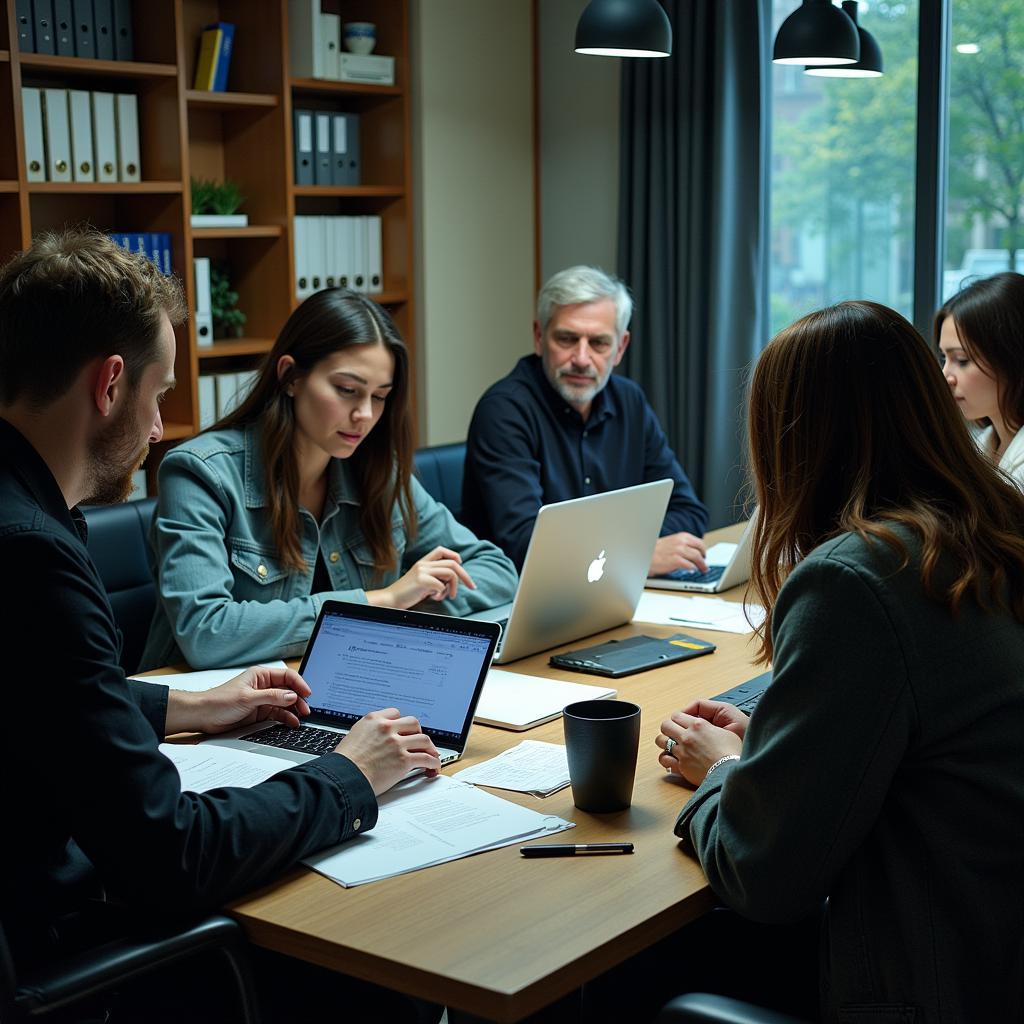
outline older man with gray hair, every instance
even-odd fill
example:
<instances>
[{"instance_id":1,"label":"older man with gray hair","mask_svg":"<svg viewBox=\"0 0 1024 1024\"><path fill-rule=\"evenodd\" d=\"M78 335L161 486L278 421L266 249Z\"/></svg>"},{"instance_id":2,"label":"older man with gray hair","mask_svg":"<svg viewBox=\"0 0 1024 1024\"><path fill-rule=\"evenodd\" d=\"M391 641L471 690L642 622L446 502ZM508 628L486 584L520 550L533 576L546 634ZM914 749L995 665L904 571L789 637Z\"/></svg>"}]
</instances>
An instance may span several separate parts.
<instances>
[{"instance_id":1,"label":"older man with gray hair","mask_svg":"<svg viewBox=\"0 0 1024 1024\"><path fill-rule=\"evenodd\" d=\"M703 535L708 515L670 447L658 420L637 383L612 373L628 347L632 301L623 282L592 266L575 266L555 274L540 290L534 326L534 354L521 358L510 374L489 388L477 404L469 430L463 492L463 519L476 533L497 543L521 569L539 507L545 504L670 477L675 485L650 568L651 576L692 567L705 572Z\"/></svg>"}]
</instances>

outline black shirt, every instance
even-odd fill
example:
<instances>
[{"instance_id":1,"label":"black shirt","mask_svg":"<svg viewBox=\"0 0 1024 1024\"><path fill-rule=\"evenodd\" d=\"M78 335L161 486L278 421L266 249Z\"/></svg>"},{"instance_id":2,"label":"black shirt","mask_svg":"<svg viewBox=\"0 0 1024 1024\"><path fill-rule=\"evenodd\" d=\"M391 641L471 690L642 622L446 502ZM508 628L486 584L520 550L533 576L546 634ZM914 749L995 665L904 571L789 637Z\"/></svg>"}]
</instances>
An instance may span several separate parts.
<instances>
[{"instance_id":1,"label":"black shirt","mask_svg":"<svg viewBox=\"0 0 1024 1024\"><path fill-rule=\"evenodd\" d=\"M707 512L669 446L657 418L637 383L613 374L594 400L587 421L548 383L539 355L522 357L509 375L488 389L477 404L469 429L463 488L463 522L479 536L497 543L521 570L539 506L670 477L675 483L660 535L686 531L702 537L707 525Z\"/></svg>"},{"instance_id":2,"label":"black shirt","mask_svg":"<svg viewBox=\"0 0 1024 1024\"><path fill-rule=\"evenodd\" d=\"M272 878L304 856L343 840L375 824L378 806L367 780L346 757L330 754L291 769L252 789L225 788L202 794L182 793L176 768L157 750L164 731L168 691L162 686L127 680L118 664L118 635L109 602L85 546L86 523L77 508L69 511L49 467L18 431L0 419L0 563L6 567L8 585L0 629L6 667L6 704L0 727L2 804L7 825L0 851L4 924L17 956L23 962L45 955L52 923L96 897L111 899L148 915L189 913L214 907Z\"/></svg>"}]
</instances>

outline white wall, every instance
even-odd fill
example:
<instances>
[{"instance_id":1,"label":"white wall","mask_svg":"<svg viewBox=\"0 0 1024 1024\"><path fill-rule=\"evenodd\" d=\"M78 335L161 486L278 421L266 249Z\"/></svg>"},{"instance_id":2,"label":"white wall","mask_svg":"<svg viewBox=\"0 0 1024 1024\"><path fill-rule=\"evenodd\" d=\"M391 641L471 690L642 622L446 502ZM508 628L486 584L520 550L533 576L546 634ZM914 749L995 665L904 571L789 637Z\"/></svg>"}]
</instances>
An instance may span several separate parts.
<instances>
[{"instance_id":1,"label":"white wall","mask_svg":"<svg viewBox=\"0 0 1024 1024\"><path fill-rule=\"evenodd\" d=\"M413 67L413 141L416 223L418 389L421 446L463 440L475 402L484 389L509 371L519 355L529 350L535 272L533 158L532 28L530 0L411 0L411 44Z\"/></svg>"},{"instance_id":2,"label":"white wall","mask_svg":"<svg viewBox=\"0 0 1024 1024\"><path fill-rule=\"evenodd\" d=\"M619 156L620 59L576 54L573 49L576 23L588 0L538 0L541 230L541 277L543 281L559 270L578 263L596 264L613 273L616 267Z\"/></svg>"}]
</instances>

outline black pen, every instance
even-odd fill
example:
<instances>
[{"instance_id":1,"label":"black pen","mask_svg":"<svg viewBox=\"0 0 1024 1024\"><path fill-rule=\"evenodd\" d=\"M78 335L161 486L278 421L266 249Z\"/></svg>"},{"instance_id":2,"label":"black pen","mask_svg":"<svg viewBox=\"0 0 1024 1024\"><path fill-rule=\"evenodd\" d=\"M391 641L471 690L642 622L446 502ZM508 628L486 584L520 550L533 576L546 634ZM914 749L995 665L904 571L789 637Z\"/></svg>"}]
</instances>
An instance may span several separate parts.
<instances>
[{"instance_id":1,"label":"black pen","mask_svg":"<svg viewBox=\"0 0 1024 1024\"><path fill-rule=\"evenodd\" d=\"M524 857L554 857L596 854L631 854L635 851L632 843L598 843L567 845L557 845L545 844L523 847L519 850Z\"/></svg>"}]
</instances>

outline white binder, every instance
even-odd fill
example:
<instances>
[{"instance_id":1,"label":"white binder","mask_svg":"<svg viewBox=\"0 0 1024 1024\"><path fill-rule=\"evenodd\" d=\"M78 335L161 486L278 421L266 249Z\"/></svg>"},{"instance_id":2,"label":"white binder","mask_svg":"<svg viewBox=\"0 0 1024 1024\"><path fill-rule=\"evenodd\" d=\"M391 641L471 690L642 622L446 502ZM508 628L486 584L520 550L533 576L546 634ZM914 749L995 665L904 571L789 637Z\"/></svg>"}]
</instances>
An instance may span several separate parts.
<instances>
[{"instance_id":1,"label":"white binder","mask_svg":"<svg viewBox=\"0 0 1024 1024\"><path fill-rule=\"evenodd\" d=\"M212 426L217 421L216 388L216 383L214 375L200 375L198 379L199 429L204 430Z\"/></svg>"},{"instance_id":2,"label":"white binder","mask_svg":"<svg viewBox=\"0 0 1024 1024\"><path fill-rule=\"evenodd\" d=\"M372 294L383 292L382 243L382 222L380 216L372 215L365 218L367 230L366 240L367 250L367 291Z\"/></svg>"},{"instance_id":3,"label":"white binder","mask_svg":"<svg viewBox=\"0 0 1024 1024\"><path fill-rule=\"evenodd\" d=\"M365 216L353 217L352 272L352 290L366 294L368 288L367 278L368 274Z\"/></svg>"},{"instance_id":4,"label":"white binder","mask_svg":"<svg viewBox=\"0 0 1024 1024\"><path fill-rule=\"evenodd\" d=\"M301 301L308 297L312 292L308 259L306 238L308 217L303 215L295 215L294 220L294 252L296 280L295 285L295 296Z\"/></svg>"},{"instance_id":5,"label":"white binder","mask_svg":"<svg viewBox=\"0 0 1024 1024\"><path fill-rule=\"evenodd\" d=\"M340 73L340 65L339 61L340 49L340 16L336 14L320 13L321 28L320 41L323 51L323 78L338 80Z\"/></svg>"},{"instance_id":6,"label":"white binder","mask_svg":"<svg viewBox=\"0 0 1024 1024\"><path fill-rule=\"evenodd\" d=\"M318 291L326 287L325 279L327 272L325 216L312 216L307 219L307 256L309 269L311 277L311 291Z\"/></svg>"},{"instance_id":7,"label":"white binder","mask_svg":"<svg viewBox=\"0 0 1024 1024\"><path fill-rule=\"evenodd\" d=\"M334 216L323 217L325 239L324 244L324 288L331 288L339 287L335 261L336 245L336 236L338 228L338 218Z\"/></svg>"},{"instance_id":8,"label":"white binder","mask_svg":"<svg viewBox=\"0 0 1024 1024\"><path fill-rule=\"evenodd\" d=\"M22 90L23 116L27 177L29 181L46 181L46 165L42 113L41 89L26 86Z\"/></svg>"},{"instance_id":9,"label":"white binder","mask_svg":"<svg viewBox=\"0 0 1024 1024\"><path fill-rule=\"evenodd\" d=\"M73 163L73 177L75 181L91 182L95 180L95 161L93 139L90 95L87 91L77 90L68 90L69 101L71 144Z\"/></svg>"},{"instance_id":10,"label":"white binder","mask_svg":"<svg viewBox=\"0 0 1024 1024\"><path fill-rule=\"evenodd\" d=\"M195 314L196 342L199 347L213 346L213 329L210 282L210 259L203 257L193 258L195 282Z\"/></svg>"},{"instance_id":11,"label":"white binder","mask_svg":"<svg viewBox=\"0 0 1024 1024\"><path fill-rule=\"evenodd\" d=\"M114 93L91 92L93 132L97 180L101 182L116 182L118 178L118 161Z\"/></svg>"},{"instance_id":12,"label":"white binder","mask_svg":"<svg viewBox=\"0 0 1024 1024\"><path fill-rule=\"evenodd\" d=\"M321 39L322 33L322 24L320 16L320 0L289 0L289 24L288 28L290 57L290 72L293 77L324 78L324 52Z\"/></svg>"},{"instance_id":13,"label":"white binder","mask_svg":"<svg viewBox=\"0 0 1024 1024\"><path fill-rule=\"evenodd\" d=\"M119 181L125 182L139 182L141 178L138 125L137 96L133 94L116 94Z\"/></svg>"},{"instance_id":14,"label":"white binder","mask_svg":"<svg viewBox=\"0 0 1024 1024\"><path fill-rule=\"evenodd\" d=\"M224 417L237 406L240 373L223 373L215 375L216 391L216 413L218 419Z\"/></svg>"},{"instance_id":15,"label":"white binder","mask_svg":"<svg viewBox=\"0 0 1024 1024\"><path fill-rule=\"evenodd\" d=\"M47 156L47 168L48 180L58 182L70 182L72 178L72 168L67 89L42 89L43 103L43 117Z\"/></svg>"}]
</instances>

